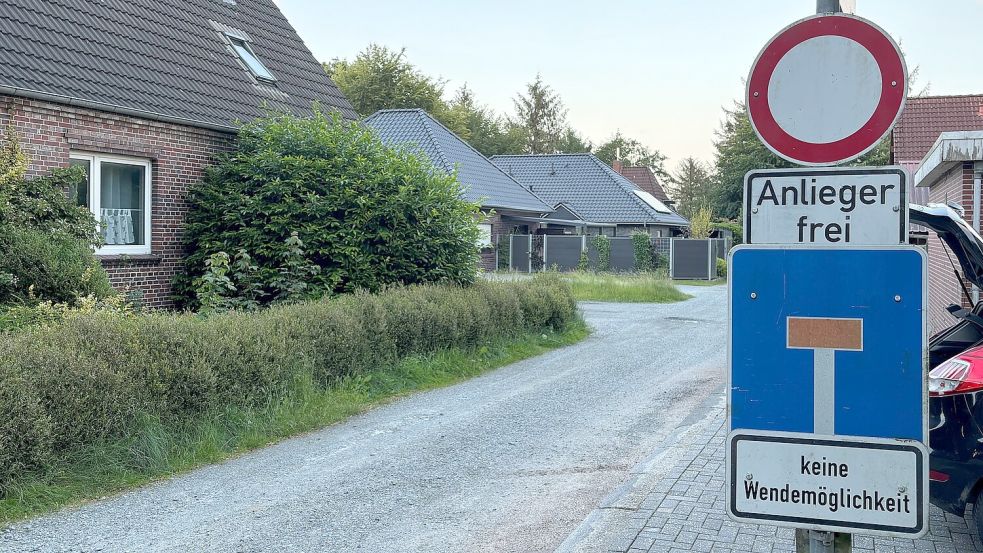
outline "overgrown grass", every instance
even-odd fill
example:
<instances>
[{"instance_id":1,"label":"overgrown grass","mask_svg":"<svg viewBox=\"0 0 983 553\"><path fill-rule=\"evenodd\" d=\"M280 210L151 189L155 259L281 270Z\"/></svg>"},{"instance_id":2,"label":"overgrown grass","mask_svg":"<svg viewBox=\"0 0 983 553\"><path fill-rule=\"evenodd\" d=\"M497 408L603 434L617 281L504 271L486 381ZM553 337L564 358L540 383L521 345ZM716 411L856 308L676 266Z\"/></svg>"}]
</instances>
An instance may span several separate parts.
<instances>
[{"instance_id":1,"label":"overgrown grass","mask_svg":"<svg viewBox=\"0 0 983 553\"><path fill-rule=\"evenodd\" d=\"M669 303L685 300L691 297L677 289L670 280L658 273L619 274L607 273L577 272L563 273L562 277L570 283L575 299L582 301Z\"/></svg>"},{"instance_id":2,"label":"overgrown grass","mask_svg":"<svg viewBox=\"0 0 983 553\"><path fill-rule=\"evenodd\" d=\"M727 278L719 278L714 280L691 280L679 279L671 281L675 285L698 286L710 286L727 285Z\"/></svg>"},{"instance_id":3,"label":"overgrown grass","mask_svg":"<svg viewBox=\"0 0 983 553\"><path fill-rule=\"evenodd\" d=\"M124 439L97 443L84 447L57 461L43 474L26 475L11 483L8 494L0 502L0 525L114 493L186 471L202 465L221 461L246 451L265 446L282 439L333 424L401 395L450 385L489 370L580 341L590 333L586 324L578 319L559 332L526 333L514 338L499 338L477 348L445 350L435 354L407 357L393 366L338 380L325 390L308 377L298 379L285 391L257 407L231 407L207 412L201 416L179 423L163 423L159 419L145 418L137 423Z\"/></svg>"}]
</instances>

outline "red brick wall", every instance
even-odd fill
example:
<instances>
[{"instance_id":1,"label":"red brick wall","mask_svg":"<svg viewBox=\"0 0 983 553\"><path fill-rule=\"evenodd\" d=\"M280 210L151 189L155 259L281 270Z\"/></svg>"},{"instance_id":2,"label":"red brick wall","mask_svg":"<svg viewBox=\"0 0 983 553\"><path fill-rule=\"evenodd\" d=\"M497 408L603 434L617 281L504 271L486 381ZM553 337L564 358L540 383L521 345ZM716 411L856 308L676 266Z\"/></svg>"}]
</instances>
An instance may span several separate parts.
<instances>
[{"instance_id":1,"label":"red brick wall","mask_svg":"<svg viewBox=\"0 0 983 553\"><path fill-rule=\"evenodd\" d=\"M479 223L487 224L491 224L491 236L493 247L480 250L479 264L481 269L487 271L493 271L497 269L496 264L496 250L495 246L498 235L504 232L501 215L494 213L479 221Z\"/></svg>"},{"instance_id":2,"label":"red brick wall","mask_svg":"<svg viewBox=\"0 0 983 553\"><path fill-rule=\"evenodd\" d=\"M180 270L183 251L181 240L184 218L188 208L186 198L189 185L200 180L204 169L218 152L229 149L233 145L234 135L216 131L160 122L52 103L0 95L0 125L12 123L25 150L31 158L29 173L33 175L45 174L54 168L67 166L71 150L149 158L153 164L151 256L134 256L127 259L103 258L103 263L114 286L120 290L139 292L145 306L159 308L172 307L172 278Z\"/></svg>"},{"instance_id":3,"label":"red brick wall","mask_svg":"<svg viewBox=\"0 0 983 553\"><path fill-rule=\"evenodd\" d=\"M928 242L928 270L929 276L928 305L928 317L929 335L934 334L951 326L958 321L945 310L950 304L968 306L943 244L931 231ZM966 163L949 171L929 190L929 202L943 204L952 202L961 204L965 211L965 220L972 223L973 217L973 200L972 196L973 170L973 163ZM961 271L958 260L953 256L952 260Z\"/></svg>"}]
</instances>

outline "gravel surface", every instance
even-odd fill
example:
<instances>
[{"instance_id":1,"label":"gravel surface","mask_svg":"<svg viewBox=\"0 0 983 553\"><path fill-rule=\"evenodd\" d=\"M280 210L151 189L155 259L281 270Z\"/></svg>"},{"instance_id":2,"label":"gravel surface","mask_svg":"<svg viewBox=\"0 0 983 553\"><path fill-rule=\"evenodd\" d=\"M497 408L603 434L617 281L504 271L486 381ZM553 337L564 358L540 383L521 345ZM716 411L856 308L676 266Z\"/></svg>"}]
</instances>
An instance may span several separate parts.
<instances>
[{"instance_id":1,"label":"gravel surface","mask_svg":"<svg viewBox=\"0 0 983 553\"><path fill-rule=\"evenodd\" d=\"M516 552L553 551L611 490L630 477L629 471L724 385L726 287L685 288L695 299L671 305L583 303L585 318L597 331L585 342L509 366L459 385L409 397L332 427L110 499L0 530L0 551L217 551Z\"/></svg>"}]
</instances>

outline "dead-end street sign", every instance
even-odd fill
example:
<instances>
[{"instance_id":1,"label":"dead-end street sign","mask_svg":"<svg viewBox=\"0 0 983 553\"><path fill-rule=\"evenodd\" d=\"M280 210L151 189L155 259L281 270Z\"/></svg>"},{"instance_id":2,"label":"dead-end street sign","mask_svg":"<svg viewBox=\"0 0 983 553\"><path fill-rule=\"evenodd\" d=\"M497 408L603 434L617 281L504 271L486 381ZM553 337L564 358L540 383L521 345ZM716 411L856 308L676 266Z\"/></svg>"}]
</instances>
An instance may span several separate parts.
<instances>
[{"instance_id":1,"label":"dead-end street sign","mask_svg":"<svg viewBox=\"0 0 983 553\"><path fill-rule=\"evenodd\" d=\"M745 177L744 198L744 242L750 244L805 244L846 246L908 244L907 173L902 167L884 167L824 168L758 170L749 172Z\"/></svg>"},{"instance_id":2,"label":"dead-end street sign","mask_svg":"<svg viewBox=\"0 0 983 553\"><path fill-rule=\"evenodd\" d=\"M744 245L731 251L729 356L727 474L727 510L734 520L788 525L815 530L916 537L928 529L928 489L927 410L925 310L927 273L925 252L913 246Z\"/></svg>"},{"instance_id":3,"label":"dead-end street sign","mask_svg":"<svg viewBox=\"0 0 983 553\"><path fill-rule=\"evenodd\" d=\"M888 134L902 111L907 95L907 70L898 45L879 27L859 17L843 14L822 14L801 20L784 29L769 41L757 58L747 81L747 107L752 125L762 142L777 155L801 165L838 165L866 153Z\"/></svg>"}]
</instances>

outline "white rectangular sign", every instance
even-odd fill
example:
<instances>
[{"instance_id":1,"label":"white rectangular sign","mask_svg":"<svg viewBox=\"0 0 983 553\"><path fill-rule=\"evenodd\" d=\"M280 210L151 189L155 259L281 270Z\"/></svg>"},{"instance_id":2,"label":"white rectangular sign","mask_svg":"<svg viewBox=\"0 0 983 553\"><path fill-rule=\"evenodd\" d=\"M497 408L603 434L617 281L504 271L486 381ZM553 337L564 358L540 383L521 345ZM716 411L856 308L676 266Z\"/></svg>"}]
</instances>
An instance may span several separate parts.
<instances>
[{"instance_id":1,"label":"white rectangular sign","mask_svg":"<svg viewBox=\"0 0 983 553\"><path fill-rule=\"evenodd\" d=\"M915 537L923 535L928 529L927 463L928 455L925 447L919 442L860 437L849 437L740 430L728 436L727 510L732 518L742 521L783 525L818 530Z\"/></svg>"},{"instance_id":2,"label":"white rectangular sign","mask_svg":"<svg viewBox=\"0 0 983 553\"><path fill-rule=\"evenodd\" d=\"M902 167L870 167L756 170L745 175L744 200L744 242L751 244L794 244L843 246L858 245L895 245L908 243L908 224L907 173Z\"/></svg>"}]
</instances>

